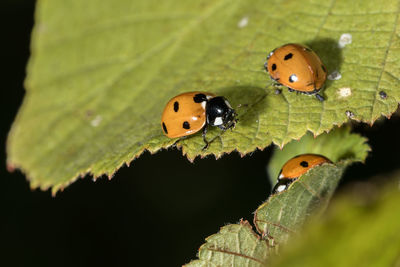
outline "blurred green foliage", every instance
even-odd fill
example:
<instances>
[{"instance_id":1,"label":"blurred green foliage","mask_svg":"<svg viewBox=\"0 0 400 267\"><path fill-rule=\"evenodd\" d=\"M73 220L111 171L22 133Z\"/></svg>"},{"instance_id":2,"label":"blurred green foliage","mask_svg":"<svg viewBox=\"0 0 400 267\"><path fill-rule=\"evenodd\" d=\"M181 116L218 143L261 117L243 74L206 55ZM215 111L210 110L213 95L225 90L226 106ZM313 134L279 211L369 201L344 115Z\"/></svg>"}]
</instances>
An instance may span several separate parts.
<instances>
[{"instance_id":1,"label":"blurred green foliage","mask_svg":"<svg viewBox=\"0 0 400 267\"><path fill-rule=\"evenodd\" d=\"M331 206L326 214L314 218L305 226L299 238L293 238L275 259L270 266L344 266L400 266L400 233L399 229L400 221L400 195L399 191L400 179L400 173L396 173L389 184L379 184L363 194L362 189L357 193L348 192L334 200Z\"/></svg>"}]
</instances>

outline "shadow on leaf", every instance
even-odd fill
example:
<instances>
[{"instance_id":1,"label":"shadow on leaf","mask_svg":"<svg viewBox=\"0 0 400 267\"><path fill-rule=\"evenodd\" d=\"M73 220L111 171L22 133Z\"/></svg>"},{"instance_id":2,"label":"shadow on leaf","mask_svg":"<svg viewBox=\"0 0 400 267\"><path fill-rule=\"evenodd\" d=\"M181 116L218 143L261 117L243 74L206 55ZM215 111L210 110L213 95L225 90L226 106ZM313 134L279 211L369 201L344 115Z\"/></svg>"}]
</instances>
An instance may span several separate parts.
<instances>
[{"instance_id":1,"label":"shadow on leaf","mask_svg":"<svg viewBox=\"0 0 400 267\"><path fill-rule=\"evenodd\" d=\"M328 71L328 75L334 71L340 71L341 66L343 62L342 49L340 49L338 45L338 41L331 38L326 38L322 39L318 39L305 44L308 46L317 53L326 67ZM325 86L325 90L329 89L329 88L333 81L327 79Z\"/></svg>"},{"instance_id":2,"label":"shadow on leaf","mask_svg":"<svg viewBox=\"0 0 400 267\"><path fill-rule=\"evenodd\" d=\"M251 86L233 86L231 87L225 87L218 90L218 94L226 97L232 106L236 111L238 113L239 123L245 126L249 125L254 121L258 114L263 112L267 105L263 104L264 101L267 95L267 92L264 88ZM254 107L257 106L257 108Z\"/></svg>"}]
</instances>

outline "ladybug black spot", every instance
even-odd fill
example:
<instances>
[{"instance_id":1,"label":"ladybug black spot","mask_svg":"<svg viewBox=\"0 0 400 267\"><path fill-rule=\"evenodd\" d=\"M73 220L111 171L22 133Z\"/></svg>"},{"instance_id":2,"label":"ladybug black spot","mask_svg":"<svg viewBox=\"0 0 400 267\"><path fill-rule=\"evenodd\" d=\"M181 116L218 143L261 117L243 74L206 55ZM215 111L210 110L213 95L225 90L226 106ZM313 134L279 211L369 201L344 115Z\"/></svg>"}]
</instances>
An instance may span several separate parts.
<instances>
[{"instance_id":1,"label":"ladybug black spot","mask_svg":"<svg viewBox=\"0 0 400 267\"><path fill-rule=\"evenodd\" d=\"M277 67L276 68L276 64L272 64L272 71L275 71Z\"/></svg>"},{"instance_id":2,"label":"ladybug black spot","mask_svg":"<svg viewBox=\"0 0 400 267\"><path fill-rule=\"evenodd\" d=\"M321 67L326 74L327 71L324 65L321 65Z\"/></svg>"},{"instance_id":3,"label":"ladybug black spot","mask_svg":"<svg viewBox=\"0 0 400 267\"><path fill-rule=\"evenodd\" d=\"M206 101L207 101L207 99L205 95L203 94L196 94L193 98L194 102L196 103L200 103Z\"/></svg>"},{"instance_id":4,"label":"ladybug black spot","mask_svg":"<svg viewBox=\"0 0 400 267\"><path fill-rule=\"evenodd\" d=\"M308 163L309 162L304 161L300 162L300 164L301 166L306 168L307 167L309 166Z\"/></svg>"},{"instance_id":5,"label":"ladybug black spot","mask_svg":"<svg viewBox=\"0 0 400 267\"><path fill-rule=\"evenodd\" d=\"M291 53L287 54L284 58L284 60L288 60L292 58L294 56L292 55L294 54Z\"/></svg>"},{"instance_id":6,"label":"ladybug black spot","mask_svg":"<svg viewBox=\"0 0 400 267\"><path fill-rule=\"evenodd\" d=\"M166 134L168 134L167 128L164 122L162 124L163 129Z\"/></svg>"},{"instance_id":7,"label":"ladybug black spot","mask_svg":"<svg viewBox=\"0 0 400 267\"><path fill-rule=\"evenodd\" d=\"M189 122L185 121L183 124L183 128L186 129L190 129L190 125Z\"/></svg>"},{"instance_id":8,"label":"ladybug black spot","mask_svg":"<svg viewBox=\"0 0 400 267\"><path fill-rule=\"evenodd\" d=\"M177 112L178 112L179 108L179 103L180 102L176 101L174 103L174 111Z\"/></svg>"}]
</instances>

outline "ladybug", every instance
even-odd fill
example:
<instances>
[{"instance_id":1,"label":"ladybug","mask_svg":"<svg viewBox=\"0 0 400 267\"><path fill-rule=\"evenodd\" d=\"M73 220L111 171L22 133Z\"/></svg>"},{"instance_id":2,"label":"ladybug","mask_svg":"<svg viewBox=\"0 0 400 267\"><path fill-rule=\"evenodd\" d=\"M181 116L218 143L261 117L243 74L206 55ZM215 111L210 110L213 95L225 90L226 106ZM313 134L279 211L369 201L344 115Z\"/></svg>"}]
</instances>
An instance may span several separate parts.
<instances>
[{"instance_id":1,"label":"ladybug","mask_svg":"<svg viewBox=\"0 0 400 267\"><path fill-rule=\"evenodd\" d=\"M318 100L322 101L325 99L320 95L318 93L325 83L327 76L327 70L318 55L308 47L298 44L286 44L272 51L267 57L267 61L264 65L272 80L273 80L279 84L288 87L289 91L295 91L316 96Z\"/></svg>"},{"instance_id":2,"label":"ladybug","mask_svg":"<svg viewBox=\"0 0 400 267\"><path fill-rule=\"evenodd\" d=\"M182 137L194 134L201 130L203 130L202 136L205 143L203 150L208 148L209 143L206 139L206 136L208 125L218 127L224 131L235 127L237 120L235 111L224 97L205 92L194 91L181 94L174 97L167 103L162 114L161 123L164 134L170 138Z\"/></svg>"},{"instance_id":3,"label":"ladybug","mask_svg":"<svg viewBox=\"0 0 400 267\"><path fill-rule=\"evenodd\" d=\"M333 163L329 159L321 155L313 154L303 154L295 157L286 162L283 166L280 172L277 180L278 180L277 184L273 187L272 193L275 194L283 191L287 189L291 183L295 181L299 177L305 173L310 169L316 166L326 163Z\"/></svg>"}]
</instances>

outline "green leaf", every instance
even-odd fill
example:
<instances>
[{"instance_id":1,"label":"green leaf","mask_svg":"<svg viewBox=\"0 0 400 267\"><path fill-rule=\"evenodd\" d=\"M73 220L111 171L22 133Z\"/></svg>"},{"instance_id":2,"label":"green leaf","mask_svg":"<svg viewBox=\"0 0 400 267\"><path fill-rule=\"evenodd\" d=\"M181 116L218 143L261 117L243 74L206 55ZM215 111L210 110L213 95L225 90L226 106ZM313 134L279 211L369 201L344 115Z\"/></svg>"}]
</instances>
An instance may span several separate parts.
<instances>
[{"instance_id":1,"label":"green leaf","mask_svg":"<svg viewBox=\"0 0 400 267\"><path fill-rule=\"evenodd\" d=\"M400 196L397 185L391 184L391 189L377 190L378 187L369 187L368 193L364 192L364 197L358 189L356 194L347 194L333 201L326 214L312 218L302 232L300 237L292 240L280 252L279 257L275 257L269 266L305 266L309 267L318 266L400 266L400 205ZM400 173L397 173L397 184ZM389 177L385 176L380 181Z\"/></svg>"},{"instance_id":2,"label":"green leaf","mask_svg":"<svg viewBox=\"0 0 400 267\"><path fill-rule=\"evenodd\" d=\"M207 243L202 245L199 250L199 260L195 260L184 266L189 267L199 267L230 266L253 266L255 267L264 266L266 260L270 253L267 242L259 237L251 228L251 227L247 221L241 221L240 224L235 224L227 225L221 228L220 232L211 236L206 239Z\"/></svg>"},{"instance_id":3,"label":"green leaf","mask_svg":"<svg viewBox=\"0 0 400 267\"><path fill-rule=\"evenodd\" d=\"M304 137L299 141L294 141L289 144L281 151L276 151L270 163L276 164L280 161L283 166L285 159L289 159L293 155L304 153L318 153L323 154L322 146L333 149L330 155L334 164L327 163L311 169L306 173L298 178L286 191L271 196L255 211L254 222L257 231L262 235L258 237L266 242L265 260L262 261L265 265L271 254L276 254L281 245L283 244L291 237L298 234L310 215L316 213L321 213L326 207L345 169L348 165L357 161L364 161L369 150L369 146L365 143L366 139L356 134L351 134L348 127L343 128L338 128L328 134L321 135L314 140L308 135ZM213 254L206 249L211 245L208 237L207 243L200 248L200 252L199 259L194 266L232 266L231 261L221 262L220 258L228 258L232 260L236 257L228 253L227 255ZM245 247L252 247L252 243L249 243L248 238L240 238L234 243L228 242L229 238L221 233L213 236L217 236L220 244L224 244L223 251L237 251L234 249ZM313 142L317 145L312 146ZM229 227L235 227L230 224Z\"/></svg>"},{"instance_id":4,"label":"green leaf","mask_svg":"<svg viewBox=\"0 0 400 267\"><path fill-rule=\"evenodd\" d=\"M314 168L302 176L290 186L287 191L274 195L270 196L267 201L258 208L255 213L254 222L259 233L273 240L273 244L283 244L293 235L299 232L309 215L317 211L323 211L326 207L342 175L345 168L345 164L332 165L334 164L326 164Z\"/></svg>"},{"instance_id":5,"label":"green leaf","mask_svg":"<svg viewBox=\"0 0 400 267\"><path fill-rule=\"evenodd\" d=\"M66 186L78 177L89 173L96 177L104 174L111 176L121 165L129 163L146 149L153 153L176 142L163 136L160 125L160 116L166 102L178 93L196 90L209 91L227 97L239 114L239 122L235 130L223 133L218 129L211 129L208 136L215 139L207 151L201 151L203 145L200 133L177 143L191 161L197 156L213 154L217 157L235 150L243 154L266 147L272 143L282 146L293 139L299 139L308 131L318 135L348 121L348 115L353 119L373 123L380 115L390 116L396 109L400 98L399 21L399 1L361 0L352 1L336 0L321 3L312 1L220 0L185 1L173 0L161 4L157 1L106 1L86 0L48 1L38 0L31 48L32 52L27 71L25 99L10 132L7 147L9 168L21 168L30 179L32 187L53 188L53 192ZM328 81L322 94L328 99L321 103L313 97L284 91L279 95L275 95L268 74L262 69L266 56L272 49L289 42L307 44L318 53L330 72L337 70L343 75L340 80ZM340 49L337 42L344 33L352 34L352 43ZM386 91L387 99L380 98L379 91ZM350 93L347 97L338 92Z\"/></svg>"},{"instance_id":6,"label":"green leaf","mask_svg":"<svg viewBox=\"0 0 400 267\"><path fill-rule=\"evenodd\" d=\"M318 210L322 212L326 207L339 182L346 167L351 163L364 161L369 150L369 146L365 143L366 139L356 134L351 134L349 127L336 129L328 134L324 134L314 139L311 135L306 135L299 141L293 141L284 147L282 151L276 151L270 163L270 173L277 178L279 171L285 162L296 155L308 153L320 154L325 156L330 159L335 164L325 164L312 169L297 180L284 192L272 196L256 210L254 222L258 231L264 236L271 237L275 243L281 244L286 242L288 238L299 231L309 215Z\"/></svg>"}]
</instances>

